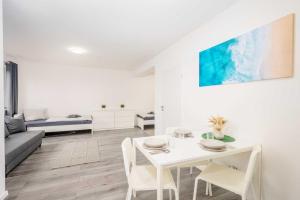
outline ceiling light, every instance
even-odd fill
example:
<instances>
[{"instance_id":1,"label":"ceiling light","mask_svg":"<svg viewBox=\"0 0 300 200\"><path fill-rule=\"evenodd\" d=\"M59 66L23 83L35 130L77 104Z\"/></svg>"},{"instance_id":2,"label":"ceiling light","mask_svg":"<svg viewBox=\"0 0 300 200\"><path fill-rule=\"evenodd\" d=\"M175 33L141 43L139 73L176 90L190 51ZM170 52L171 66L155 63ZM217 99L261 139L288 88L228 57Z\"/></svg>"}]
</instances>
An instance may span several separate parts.
<instances>
[{"instance_id":1,"label":"ceiling light","mask_svg":"<svg viewBox=\"0 0 300 200\"><path fill-rule=\"evenodd\" d=\"M74 47L76 46L72 47L69 47L68 50L73 53L76 54L83 54L87 52L87 50L83 48L79 47Z\"/></svg>"}]
</instances>

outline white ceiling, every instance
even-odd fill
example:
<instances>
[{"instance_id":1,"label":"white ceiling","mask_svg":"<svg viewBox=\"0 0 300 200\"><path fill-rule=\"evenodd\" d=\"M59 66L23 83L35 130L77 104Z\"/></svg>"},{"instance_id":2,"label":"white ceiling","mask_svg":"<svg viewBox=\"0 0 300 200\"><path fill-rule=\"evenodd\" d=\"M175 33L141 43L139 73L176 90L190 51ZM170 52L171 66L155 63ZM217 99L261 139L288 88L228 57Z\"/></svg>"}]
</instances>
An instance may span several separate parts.
<instances>
[{"instance_id":1,"label":"white ceiling","mask_svg":"<svg viewBox=\"0 0 300 200\"><path fill-rule=\"evenodd\" d=\"M39 62L44 62L56 64L123 69L133 69L142 63L154 56L177 40L234 3L237 0L193 0L3 0L4 14L4 46L5 54L7 55ZM66 50L71 46L77 46L85 48L88 52L83 55L72 54Z\"/></svg>"}]
</instances>

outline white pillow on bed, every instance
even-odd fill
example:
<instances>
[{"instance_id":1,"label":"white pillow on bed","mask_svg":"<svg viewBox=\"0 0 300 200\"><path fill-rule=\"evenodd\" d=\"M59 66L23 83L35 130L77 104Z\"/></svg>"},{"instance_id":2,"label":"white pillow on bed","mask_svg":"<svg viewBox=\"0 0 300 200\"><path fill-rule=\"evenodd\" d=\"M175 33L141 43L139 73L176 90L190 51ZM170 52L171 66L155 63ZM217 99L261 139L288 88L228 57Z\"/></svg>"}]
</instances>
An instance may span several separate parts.
<instances>
[{"instance_id":1,"label":"white pillow on bed","mask_svg":"<svg viewBox=\"0 0 300 200\"><path fill-rule=\"evenodd\" d=\"M46 109L24 109L24 115L25 121L39 120L43 119L47 119L48 117L48 110Z\"/></svg>"}]
</instances>

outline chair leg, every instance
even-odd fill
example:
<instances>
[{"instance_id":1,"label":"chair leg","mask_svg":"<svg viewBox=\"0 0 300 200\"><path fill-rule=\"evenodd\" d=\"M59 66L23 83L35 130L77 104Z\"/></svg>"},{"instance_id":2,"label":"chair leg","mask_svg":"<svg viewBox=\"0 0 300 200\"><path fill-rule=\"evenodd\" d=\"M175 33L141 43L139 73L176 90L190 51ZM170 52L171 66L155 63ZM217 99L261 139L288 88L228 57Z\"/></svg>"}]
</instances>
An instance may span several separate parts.
<instances>
[{"instance_id":1,"label":"chair leg","mask_svg":"<svg viewBox=\"0 0 300 200\"><path fill-rule=\"evenodd\" d=\"M133 190L133 197L136 198L136 190Z\"/></svg>"},{"instance_id":2,"label":"chair leg","mask_svg":"<svg viewBox=\"0 0 300 200\"><path fill-rule=\"evenodd\" d=\"M177 189L179 193L180 191L180 169L181 168L177 167Z\"/></svg>"},{"instance_id":3,"label":"chair leg","mask_svg":"<svg viewBox=\"0 0 300 200\"><path fill-rule=\"evenodd\" d=\"M196 178L195 181L194 187L193 200L196 200L197 194L198 178Z\"/></svg>"},{"instance_id":4,"label":"chair leg","mask_svg":"<svg viewBox=\"0 0 300 200\"><path fill-rule=\"evenodd\" d=\"M175 196L175 200L179 200L179 193L178 189L174 189Z\"/></svg>"},{"instance_id":5,"label":"chair leg","mask_svg":"<svg viewBox=\"0 0 300 200\"><path fill-rule=\"evenodd\" d=\"M193 173L193 167L190 167L190 175L194 174Z\"/></svg>"},{"instance_id":6,"label":"chair leg","mask_svg":"<svg viewBox=\"0 0 300 200\"><path fill-rule=\"evenodd\" d=\"M172 200L172 191L173 190L169 189L169 200Z\"/></svg>"},{"instance_id":7,"label":"chair leg","mask_svg":"<svg viewBox=\"0 0 300 200\"><path fill-rule=\"evenodd\" d=\"M212 196L212 186L209 182L209 196Z\"/></svg>"},{"instance_id":8,"label":"chair leg","mask_svg":"<svg viewBox=\"0 0 300 200\"><path fill-rule=\"evenodd\" d=\"M246 200L246 195L242 195L242 200Z\"/></svg>"},{"instance_id":9,"label":"chair leg","mask_svg":"<svg viewBox=\"0 0 300 200\"><path fill-rule=\"evenodd\" d=\"M131 187L128 187L127 195L126 196L126 200L131 200L132 196L132 191Z\"/></svg>"}]
</instances>

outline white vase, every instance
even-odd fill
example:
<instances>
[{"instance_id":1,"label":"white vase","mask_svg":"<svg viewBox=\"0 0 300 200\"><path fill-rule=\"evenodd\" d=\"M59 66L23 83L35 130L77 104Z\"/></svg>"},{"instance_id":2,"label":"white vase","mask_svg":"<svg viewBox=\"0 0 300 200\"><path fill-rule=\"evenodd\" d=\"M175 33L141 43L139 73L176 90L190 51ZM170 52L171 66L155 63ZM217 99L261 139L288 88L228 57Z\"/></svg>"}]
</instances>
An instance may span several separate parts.
<instances>
[{"instance_id":1,"label":"white vase","mask_svg":"<svg viewBox=\"0 0 300 200\"><path fill-rule=\"evenodd\" d=\"M222 130L220 131L214 129L213 132L214 137L217 139L223 139L224 137L224 133L223 135Z\"/></svg>"}]
</instances>

